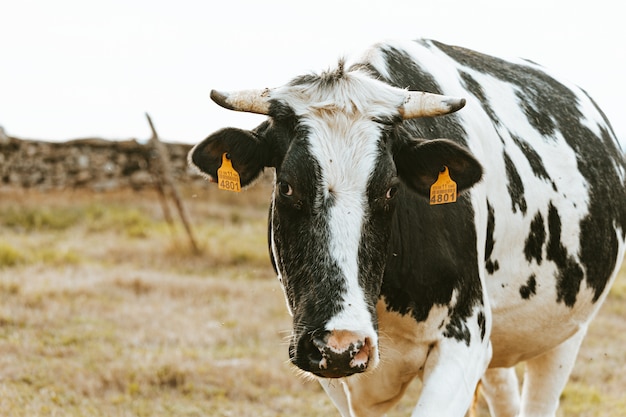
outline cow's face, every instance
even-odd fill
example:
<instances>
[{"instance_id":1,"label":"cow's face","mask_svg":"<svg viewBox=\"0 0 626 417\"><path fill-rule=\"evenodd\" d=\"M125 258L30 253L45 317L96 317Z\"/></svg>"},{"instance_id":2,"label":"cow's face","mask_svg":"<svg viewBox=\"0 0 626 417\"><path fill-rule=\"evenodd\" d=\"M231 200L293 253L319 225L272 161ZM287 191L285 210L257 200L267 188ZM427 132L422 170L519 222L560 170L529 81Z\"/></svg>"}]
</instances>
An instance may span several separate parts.
<instances>
[{"instance_id":1,"label":"cow's face","mask_svg":"<svg viewBox=\"0 0 626 417\"><path fill-rule=\"evenodd\" d=\"M191 151L190 162L213 179L226 152L245 186L255 179L265 167L274 167L276 171L274 192L270 210L269 242L272 260L285 293L294 326L289 351L291 361L301 369L322 377L343 377L375 367L378 362L377 320L375 308L379 296L398 187L407 186L415 192L426 195L443 167L447 166L460 191L481 179L481 167L466 150L447 140L423 140L399 137L398 126L407 118L445 114L462 107L464 101L396 89L358 73L344 73L341 67L337 71L316 77L302 77L279 89L225 94L212 92L213 100L230 109L267 114L270 118L254 130L224 129L213 134Z\"/></svg>"}]
</instances>

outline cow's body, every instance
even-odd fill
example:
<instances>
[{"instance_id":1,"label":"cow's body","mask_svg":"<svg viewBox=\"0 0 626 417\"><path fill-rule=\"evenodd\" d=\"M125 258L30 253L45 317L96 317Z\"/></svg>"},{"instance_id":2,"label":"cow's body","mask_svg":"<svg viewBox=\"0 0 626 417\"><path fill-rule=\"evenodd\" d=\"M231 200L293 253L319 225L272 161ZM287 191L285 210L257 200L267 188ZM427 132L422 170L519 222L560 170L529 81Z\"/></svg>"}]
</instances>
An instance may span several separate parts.
<instances>
[{"instance_id":1,"label":"cow's body","mask_svg":"<svg viewBox=\"0 0 626 417\"><path fill-rule=\"evenodd\" d=\"M276 167L277 183L270 214L270 249L294 319L294 336L289 350L293 364L316 375L344 417L380 416L399 399L410 381L418 375L425 382L414 416L462 416L468 408L476 385L481 378L493 416L553 416L589 321L602 303L624 255L624 236L626 219L625 162L613 132L600 110L582 90L552 78L538 65L524 61L505 61L432 41L377 44L348 70L298 78L284 87L261 93L268 104L241 107L242 96L214 96L225 107L268 114L271 118L252 132L220 131L192 150L190 161L214 178L220 155L228 151L246 186L264 166ZM466 98L466 107L452 116L417 118L393 94L408 89ZM424 195L444 165L462 189L472 187L451 204L431 205ZM527 368L521 402L512 366L526 360ZM483 168L482 182L480 166L462 151L435 138L446 138L468 148ZM425 138L426 142L411 142L411 138Z\"/></svg>"}]
</instances>

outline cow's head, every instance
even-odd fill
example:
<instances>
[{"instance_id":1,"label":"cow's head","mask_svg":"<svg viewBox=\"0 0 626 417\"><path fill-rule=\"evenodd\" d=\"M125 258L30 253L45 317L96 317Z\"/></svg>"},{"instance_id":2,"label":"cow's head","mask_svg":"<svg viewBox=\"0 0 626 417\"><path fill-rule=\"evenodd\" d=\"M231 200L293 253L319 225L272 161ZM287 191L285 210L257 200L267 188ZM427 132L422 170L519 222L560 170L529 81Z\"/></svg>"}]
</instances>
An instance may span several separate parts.
<instances>
[{"instance_id":1,"label":"cow's head","mask_svg":"<svg viewBox=\"0 0 626 417\"><path fill-rule=\"evenodd\" d=\"M379 360L376 310L385 264L397 189L405 186L426 197L443 167L447 166L460 191L473 185L482 175L482 168L466 149L446 139L429 140L401 137L397 129L404 119L442 115L458 110L464 105L464 100L395 88L357 71L345 72L341 64L337 71L301 77L280 88L229 93L211 92L212 99L225 108L268 115L269 119L250 132L229 127L212 134L190 152L190 162L214 180L226 152L240 176L242 187L250 184L267 167L275 167L275 184L270 211L270 245L272 259L293 317L293 334L289 349L290 360L301 369L322 377L343 377L375 367Z\"/></svg>"}]
</instances>

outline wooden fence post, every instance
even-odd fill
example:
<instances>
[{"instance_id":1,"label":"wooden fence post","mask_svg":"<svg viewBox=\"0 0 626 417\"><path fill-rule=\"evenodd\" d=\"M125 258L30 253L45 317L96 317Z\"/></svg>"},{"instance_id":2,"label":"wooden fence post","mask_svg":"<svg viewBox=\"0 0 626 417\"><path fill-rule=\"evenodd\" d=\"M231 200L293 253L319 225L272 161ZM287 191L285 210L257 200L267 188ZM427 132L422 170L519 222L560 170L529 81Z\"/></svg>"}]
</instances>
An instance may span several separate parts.
<instances>
[{"instance_id":1,"label":"wooden fence post","mask_svg":"<svg viewBox=\"0 0 626 417\"><path fill-rule=\"evenodd\" d=\"M192 248L195 254L201 253L195 239L179 192L177 188L172 174L168 151L165 146L160 140L148 112L146 116L152 132L152 136L148 143L149 147L155 154L157 164L152 174L157 176L156 181L157 189L161 197L166 219L170 225L172 220L167 207L166 194L166 189L169 189L178 211L179 215L187 233Z\"/></svg>"}]
</instances>

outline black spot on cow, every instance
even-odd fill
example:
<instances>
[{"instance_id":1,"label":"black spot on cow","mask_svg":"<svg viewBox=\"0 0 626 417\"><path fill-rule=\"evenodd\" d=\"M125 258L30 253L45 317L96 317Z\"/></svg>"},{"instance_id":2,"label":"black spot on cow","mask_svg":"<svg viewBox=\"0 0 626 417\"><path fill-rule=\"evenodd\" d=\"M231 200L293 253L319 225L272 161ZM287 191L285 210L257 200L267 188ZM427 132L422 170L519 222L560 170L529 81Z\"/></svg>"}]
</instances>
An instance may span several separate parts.
<instances>
[{"instance_id":1,"label":"black spot on cow","mask_svg":"<svg viewBox=\"0 0 626 417\"><path fill-rule=\"evenodd\" d=\"M407 52L398 49L391 46L385 46L383 51L389 75L388 81L397 86L402 85L409 90L427 91L439 94L443 94L440 85L435 81L435 77L430 73L426 71L416 62L409 56Z\"/></svg>"},{"instance_id":2,"label":"black spot on cow","mask_svg":"<svg viewBox=\"0 0 626 417\"><path fill-rule=\"evenodd\" d=\"M588 160L578 159L578 163L581 171L586 178L592 178L593 184L590 190L590 199L589 215L581 221L581 243L580 258L586 268L587 274L587 284L594 289L594 302L598 300L605 288L615 266L619 246L618 233L623 237L626 232L626 200L617 170L609 168L614 164L624 169L624 165L617 162L621 152L611 140L609 132L604 129L600 131L602 139L611 153L603 159L596 157ZM580 146L590 147L587 143ZM620 228L619 233L615 228Z\"/></svg>"},{"instance_id":3,"label":"black spot on cow","mask_svg":"<svg viewBox=\"0 0 626 417\"><path fill-rule=\"evenodd\" d=\"M536 290L537 284L535 275L534 274L529 277L529 278L526 284L520 287L520 294L523 299L528 299L532 296L536 294Z\"/></svg>"},{"instance_id":4,"label":"black spot on cow","mask_svg":"<svg viewBox=\"0 0 626 417\"><path fill-rule=\"evenodd\" d=\"M504 158L508 182L507 187L512 203L512 208L513 212L517 212L518 208L525 215L527 208L527 203L524 194L524 186L518 171L513 162L507 153L503 151L503 160Z\"/></svg>"},{"instance_id":5,"label":"black spot on cow","mask_svg":"<svg viewBox=\"0 0 626 417\"><path fill-rule=\"evenodd\" d=\"M555 122L551 119L550 115L540 109L536 108L536 97L540 94L544 94L544 92L538 90L532 86L523 92L517 90L516 95L519 101L521 108L525 114L528 121L542 136L549 138L554 135L556 128Z\"/></svg>"},{"instance_id":6,"label":"black spot on cow","mask_svg":"<svg viewBox=\"0 0 626 417\"><path fill-rule=\"evenodd\" d=\"M543 255L543 247L546 240L546 232L543 217L540 212L537 212L530 225L530 232L525 242L524 251L525 256L528 262L535 260L539 266L542 263Z\"/></svg>"},{"instance_id":7,"label":"black spot on cow","mask_svg":"<svg viewBox=\"0 0 626 417\"><path fill-rule=\"evenodd\" d=\"M509 132L511 137L515 143L519 148L525 156L528 161L531 168L535 176L546 181L547 182L551 183L552 187L555 192L557 191L556 185L547 172L542 160L541 156L526 142L521 138Z\"/></svg>"},{"instance_id":8,"label":"black spot on cow","mask_svg":"<svg viewBox=\"0 0 626 417\"><path fill-rule=\"evenodd\" d=\"M453 338L458 341L463 342L468 346L470 345L471 335L467 323L458 316L453 316L450 320L446 327L446 329L443 333L443 336L449 338Z\"/></svg>"},{"instance_id":9,"label":"black spot on cow","mask_svg":"<svg viewBox=\"0 0 626 417\"><path fill-rule=\"evenodd\" d=\"M481 331L481 340L484 340L486 332L486 319L484 314L482 311L478 313L477 318L478 325Z\"/></svg>"},{"instance_id":10,"label":"black spot on cow","mask_svg":"<svg viewBox=\"0 0 626 417\"><path fill-rule=\"evenodd\" d=\"M493 274L497 271L499 270L499 264L497 260L493 261L490 258L486 263L485 265L486 269L489 274Z\"/></svg>"},{"instance_id":11,"label":"black spot on cow","mask_svg":"<svg viewBox=\"0 0 626 417\"><path fill-rule=\"evenodd\" d=\"M491 106L489 101L480 83L475 80L470 74L464 71L459 71L459 74L463 82L466 89L478 99L484 111L488 114L490 119L495 126L500 126L499 119Z\"/></svg>"},{"instance_id":12,"label":"black spot on cow","mask_svg":"<svg viewBox=\"0 0 626 417\"><path fill-rule=\"evenodd\" d=\"M554 262L558 267L556 287L557 291L557 302L563 302L569 307L573 307L577 297L584 274L582 268L571 255L568 254L567 250L563 245L561 241L561 220L557 209L550 203L548 217L548 227L550 236L548 241L546 255L547 259Z\"/></svg>"},{"instance_id":13,"label":"black spot on cow","mask_svg":"<svg viewBox=\"0 0 626 417\"><path fill-rule=\"evenodd\" d=\"M489 274L492 274L499 269L499 265L497 260L492 260L491 258L495 242L494 238L495 220L494 210L488 200L487 205L488 209L487 232L486 240L485 245L485 265L487 270Z\"/></svg>"}]
</instances>

